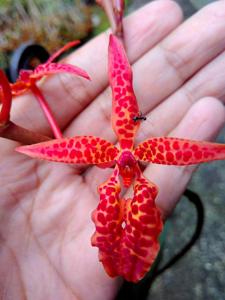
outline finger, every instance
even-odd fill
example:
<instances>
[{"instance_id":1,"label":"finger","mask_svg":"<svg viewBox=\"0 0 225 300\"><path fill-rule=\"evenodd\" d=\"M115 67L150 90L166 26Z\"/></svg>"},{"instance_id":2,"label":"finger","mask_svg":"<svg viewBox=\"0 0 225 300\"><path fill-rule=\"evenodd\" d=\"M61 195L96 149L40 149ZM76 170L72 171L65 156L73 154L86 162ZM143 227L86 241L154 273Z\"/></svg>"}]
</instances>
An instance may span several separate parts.
<instances>
[{"instance_id":1,"label":"finger","mask_svg":"<svg viewBox=\"0 0 225 300\"><path fill-rule=\"evenodd\" d=\"M170 136L199 140L212 140L218 133L225 121L225 110L222 104L214 98L203 98L193 105L175 129L170 132ZM148 166L144 174L159 187L159 193L157 199L157 204L162 210L165 216L167 217L175 206L197 166L168 166L152 165L154 164Z\"/></svg>"},{"instance_id":2,"label":"finger","mask_svg":"<svg viewBox=\"0 0 225 300\"><path fill-rule=\"evenodd\" d=\"M150 112L147 116L147 121L142 123L141 129L137 137L137 143L138 143L152 136L156 136L167 135L179 122L191 106L199 99L208 96L215 97L223 101L225 100L225 52L223 52L210 63L199 71L178 90L162 103ZM149 131L149 127L151 127L151 131Z\"/></svg>"},{"instance_id":3,"label":"finger","mask_svg":"<svg viewBox=\"0 0 225 300\"><path fill-rule=\"evenodd\" d=\"M53 112L61 127L65 126L97 96L107 85L107 58L108 34L104 33L92 40L69 57L65 62L77 65L86 71L92 79L91 83L79 78L63 74L49 78L41 87L45 96L53 110ZM139 10L124 20L125 42L126 46L129 50L130 61L134 62L147 51L151 48L176 27L181 22L182 16L181 11L177 5L171 1L155 1ZM41 133L48 134L47 125L37 105L30 94L26 96L20 97L15 101L13 119L19 124L26 127L27 123L29 122L30 129L37 130Z\"/></svg>"},{"instance_id":4,"label":"finger","mask_svg":"<svg viewBox=\"0 0 225 300\"><path fill-rule=\"evenodd\" d=\"M225 8L225 2L221 1L210 5L184 23L152 50L147 53L137 62L133 65L135 93L139 102L140 111L146 113L162 102L165 98L178 89L186 81L200 69L202 78L201 82L202 84L205 78L209 78L208 72L210 71L208 66L204 68L209 62L213 65L215 60L219 59L219 55L225 48L225 18L219 17L219 15ZM71 135L72 132L87 132L91 125L95 123L95 127L91 127L96 135L100 134L112 141L115 137L111 131L110 126L111 102L105 100L111 97L107 89L103 94L76 118L69 128L66 134ZM180 96L175 105L168 104L165 109L163 107L159 115L157 110L153 120L150 114L151 123L160 128L163 122L163 132L167 129L170 118L176 125L190 106L188 99L183 106L183 100ZM207 82L198 89L198 93L193 94L193 102L199 99L200 92L202 97L206 96L208 91ZM214 90L214 94L219 95L225 88L225 82L220 79ZM179 103L179 108L174 115L174 109ZM219 67L219 63L214 66L215 73ZM143 122L143 126L149 126L148 122ZM192 84L195 83L196 77L193 77ZM182 114L178 113L182 105ZM198 27L198 31L192 29ZM171 113L167 116L167 110ZM165 117L168 122L164 122ZM168 127L171 131L172 126ZM210 68L212 73L213 67ZM152 134L154 135L154 127ZM139 132L141 134L142 128Z\"/></svg>"},{"instance_id":5,"label":"finger","mask_svg":"<svg viewBox=\"0 0 225 300\"><path fill-rule=\"evenodd\" d=\"M145 107L149 108L149 103L151 103L151 108L156 106L164 99L170 95L199 70L211 61L225 49L225 1L216 1L201 10L190 18L175 30L165 39L151 51L144 55L138 64L134 76L134 85L137 97L143 104L141 110L146 111ZM140 71L146 75L141 77L135 74L140 74ZM142 95L143 87L148 91Z\"/></svg>"}]
</instances>

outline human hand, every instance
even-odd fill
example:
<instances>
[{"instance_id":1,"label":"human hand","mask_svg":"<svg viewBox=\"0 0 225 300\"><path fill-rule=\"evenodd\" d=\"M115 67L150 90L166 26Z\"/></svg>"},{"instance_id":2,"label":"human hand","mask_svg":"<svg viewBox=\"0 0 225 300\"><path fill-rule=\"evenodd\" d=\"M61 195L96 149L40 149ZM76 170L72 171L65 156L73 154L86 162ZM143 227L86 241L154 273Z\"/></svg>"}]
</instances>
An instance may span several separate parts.
<instances>
[{"instance_id":1,"label":"human hand","mask_svg":"<svg viewBox=\"0 0 225 300\"><path fill-rule=\"evenodd\" d=\"M0 274L2 290L2 298L22 299L26 297L32 299L113 299L120 283L118 279L112 279L107 276L97 258L97 249L90 246L90 238L95 229L89 216L98 204L97 186L107 178L112 170L101 170L95 167L89 168L37 161L14 152L16 143L2 139L0 147L0 196L1 201L0 206L1 216L0 220L1 252L0 257L1 269ZM133 14L124 22L125 42L130 60L133 64L134 80L134 87L141 111L147 118L140 128L137 143L151 136L163 136L167 135L204 140L213 138L224 123L225 117L224 107L216 98L224 99L225 82L220 74L224 71L225 27L224 14L225 2L221 1L208 6L185 23L178 27L182 19L180 9L172 1L156 1ZM111 94L107 86L107 58L108 34L102 34L71 55L66 61L75 64L86 70L92 78L92 83L63 74L47 79L41 87L53 110L65 136L84 135L96 135L111 141L117 142L110 123L111 101ZM194 167L173 167L150 165L145 169L145 175L159 187L158 205L166 217L172 210L190 178ZM15 100L12 118L16 123L44 134L49 134L49 129L32 96L28 94Z\"/></svg>"}]
</instances>

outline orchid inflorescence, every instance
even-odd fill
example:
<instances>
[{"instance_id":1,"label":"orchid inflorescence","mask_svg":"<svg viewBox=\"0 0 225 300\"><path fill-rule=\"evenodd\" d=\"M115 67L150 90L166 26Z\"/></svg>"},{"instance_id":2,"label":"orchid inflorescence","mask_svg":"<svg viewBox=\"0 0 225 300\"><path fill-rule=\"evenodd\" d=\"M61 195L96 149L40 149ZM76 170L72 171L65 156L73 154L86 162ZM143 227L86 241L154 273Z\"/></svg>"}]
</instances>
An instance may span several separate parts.
<instances>
[{"instance_id":1,"label":"orchid inflorescence","mask_svg":"<svg viewBox=\"0 0 225 300\"><path fill-rule=\"evenodd\" d=\"M54 62L59 56L69 49L79 44L79 41L73 41L68 43L63 47L57 51L44 63L39 65L33 70L20 70L19 76L16 82L12 84L9 84L3 72L0 72L1 93L2 111L0 117L0 121L2 117L5 123L9 122L10 116L10 109L12 100L12 96L17 96L22 94L28 91L32 91L39 103L56 138L61 138L62 134L60 129L51 111L45 98L37 84L41 79L49 75L61 73L69 73L73 75L79 76L84 78L90 80L89 76L85 71L78 67L69 64L63 63L58 63Z\"/></svg>"},{"instance_id":2,"label":"orchid inflorescence","mask_svg":"<svg viewBox=\"0 0 225 300\"><path fill-rule=\"evenodd\" d=\"M112 104L112 126L119 142L119 147L99 137L91 136L77 136L70 138L64 138L37 83L42 77L61 72L66 72L89 79L88 73L72 65L52 62L66 50L77 44L77 41L69 43L50 57L47 62L38 66L32 71L22 70L16 83L10 85L4 73L0 70L0 96L2 104L0 114L0 133L10 122L10 110L13 96L17 96L29 90L33 92L40 104L50 125L56 139L35 144L16 148L17 151L35 158L72 164L87 164L96 165L102 168L110 167L114 168L109 179L98 187L100 202L92 214L92 219L96 226L96 230L91 239L91 244L99 248L99 259L110 277L121 276L128 281L137 282L143 278L153 263L159 251L160 246L158 240L163 227L162 215L155 202L159 189L143 175L140 163L145 162L168 165L190 165L215 160L225 159L225 145L215 143L195 141L171 137L156 137L145 140L134 148L134 139L139 128L141 121L146 119L139 110L132 84L132 71L121 41L112 33L109 40L109 79L112 90L113 99ZM123 34L122 21L124 6L123 0L113 1L108 7L109 1L97 0L111 17L111 26L116 25L115 32L121 39ZM133 185L133 197L120 196L122 188L129 188ZM39 137L39 140L47 140L49 137Z\"/></svg>"},{"instance_id":3,"label":"orchid inflorescence","mask_svg":"<svg viewBox=\"0 0 225 300\"><path fill-rule=\"evenodd\" d=\"M132 85L132 71L122 44L116 36L111 34L109 44L109 79L113 94L112 111L112 126L118 138L119 145L118 147L100 137L90 136L77 136L70 138L61 138L32 145L17 147L17 151L33 157L47 160L73 164L90 164L102 167L115 167L109 179L98 188L100 202L92 214L92 219L97 229L91 239L93 246L99 247L99 258L110 277L121 276L129 281L136 282L142 279L153 263L159 251L159 243L158 239L163 227L163 223L161 213L155 202L158 192L157 186L147 180L142 173L139 162L148 162L167 165L190 165L215 160L225 159L225 145L215 143L194 141L172 137L154 137L144 141L134 148L134 139L142 120ZM122 186L128 188L133 184L133 198L123 198L120 194Z\"/></svg>"}]
</instances>

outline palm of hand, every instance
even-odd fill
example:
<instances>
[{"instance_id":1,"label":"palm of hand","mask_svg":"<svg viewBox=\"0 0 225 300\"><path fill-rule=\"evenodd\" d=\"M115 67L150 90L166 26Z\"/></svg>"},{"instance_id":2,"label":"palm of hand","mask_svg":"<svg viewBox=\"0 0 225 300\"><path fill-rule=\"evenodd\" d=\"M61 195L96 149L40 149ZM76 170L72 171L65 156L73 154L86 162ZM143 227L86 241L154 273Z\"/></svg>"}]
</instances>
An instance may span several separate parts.
<instances>
[{"instance_id":1,"label":"palm of hand","mask_svg":"<svg viewBox=\"0 0 225 300\"><path fill-rule=\"evenodd\" d=\"M1 139L0 156L1 161L0 168L0 241L1 245L0 260L0 284L2 288L3 299L60 299L113 299L119 283L106 275L97 259L97 249L91 247L90 238L94 231L90 216L98 201L96 187L107 178L111 170L101 170L95 167L86 169L60 164L37 161L14 152L15 144ZM204 17L214 13L224 11L224 2L219 2L204 10L166 39L164 43L149 51L169 34L181 22L181 13L172 1L155 1L125 21L126 41L134 67L134 81L136 94L143 113L151 115L142 125L137 143L152 135L170 135L195 139L210 139L215 135L224 122L224 109L218 100L212 98L198 99L210 95L224 99L224 83L214 74L220 74L224 68L219 55L225 48L225 29L224 18L218 19L213 28L214 32L213 39L208 28L210 20ZM67 136L88 134L100 136L113 142L116 141L109 122L110 110L109 93L104 91L107 76L104 63L100 62L98 57L106 59L108 38L103 35L90 43L80 52L69 59L71 63L80 61L82 66L93 78L92 83L84 83L78 79L59 76L64 82L59 91L58 77L51 78L43 88L50 105L56 108L55 114ZM165 215L171 212L191 176L193 168L150 166L145 171L145 175L158 185L160 191L157 202ZM29 126L44 134L48 133L46 124L40 114L36 113L36 107L29 95L16 101L14 117L18 124L27 126L26 112L31 121ZM182 56L186 64L182 67L179 59L174 61L173 49L177 49L177 58ZM194 32L192 26L196 21L203 32ZM94 52L97 44L100 52L97 59ZM138 20L143 20L138 26L129 26ZM199 42L191 44L192 36ZM190 48L182 48L183 44L190 45ZM206 65L213 60L211 67ZM156 73L152 77L152 69ZM203 51L210 48L212 51Z\"/></svg>"},{"instance_id":2,"label":"palm of hand","mask_svg":"<svg viewBox=\"0 0 225 300\"><path fill-rule=\"evenodd\" d=\"M10 286L4 288L17 287L13 296L15 300L20 294L22 300L24 295L31 299L34 290L40 290L40 294L36 294L37 299L45 297L47 299L85 299L91 293L95 293L98 298L98 291L88 289L82 282L93 282L101 287L99 291L112 295L116 285L104 272L96 257L96 249L90 246L90 237L94 230L90 217L91 211L95 208L97 200L96 192L90 189L89 181L85 182L83 175L76 174L77 170L69 166L54 164L45 164L19 156L15 154L10 154L1 165L1 182L4 186L4 201L1 205L1 212L4 217L1 222L2 255L0 259L2 268L1 273L6 276L6 282L10 279ZM49 289L49 284L58 288Z\"/></svg>"}]
</instances>

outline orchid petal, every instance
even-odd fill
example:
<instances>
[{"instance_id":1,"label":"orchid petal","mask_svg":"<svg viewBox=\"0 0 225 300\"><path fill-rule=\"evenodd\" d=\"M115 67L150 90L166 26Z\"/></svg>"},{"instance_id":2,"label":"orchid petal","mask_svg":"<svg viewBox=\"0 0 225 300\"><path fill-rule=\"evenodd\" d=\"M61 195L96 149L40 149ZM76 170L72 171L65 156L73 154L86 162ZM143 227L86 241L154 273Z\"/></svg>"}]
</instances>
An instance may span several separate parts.
<instances>
[{"instance_id":1,"label":"orchid petal","mask_svg":"<svg viewBox=\"0 0 225 300\"><path fill-rule=\"evenodd\" d=\"M10 84L13 96L17 96L20 95L25 92L29 89L31 84L30 80L30 76L34 73L33 72L32 70L20 70L18 78L15 83Z\"/></svg>"},{"instance_id":2,"label":"orchid petal","mask_svg":"<svg viewBox=\"0 0 225 300\"><path fill-rule=\"evenodd\" d=\"M109 276L113 277L118 276L122 276L128 281L136 282L143 278L143 277L150 268L159 250L159 246L158 237L162 229L162 222L160 213L158 209L155 205L155 200L157 193L157 189L155 185L148 182L141 174L136 180L134 188L134 198L125 200L119 198L120 188L118 174L118 167L116 167L110 179L99 187L100 202L97 208L92 215L92 219L96 226L96 231L92 237L92 245L99 247L99 258Z\"/></svg>"},{"instance_id":3,"label":"orchid petal","mask_svg":"<svg viewBox=\"0 0 225 300\"><path fill-rule=\"evenodd\" d=\"M79 136L71 138L57 139L45 142L27 146L16 147L16 151L23 153L29 156L46 160L59 162L79 164L100 164L104 163L113 162L118 154L118 149L114 145L107 141L98 137L88 136Z\"/></svg>"},{"instance_id":4,"label":"orchid petal","mask_svg":"<svg viewBox=\"0 0 225 300\"><path fill-rule=\"evenodd\" d=\"M121 201L119 198L120 189L119 178L118 179L119 172L117 166L110 178L106 182L99 186L100 202L96 210L93 211L92 215L92 219L96 226L96 230L91 239L92 245L99 248L99 260L102 262L105 269L109 276L114 277L119 275L118 270L120 262L120 243L122 232L122 217L120 212Z\"/></svg>"},{"instance_id":5,"label":"orchid petal","mask_svg":"<svg viewBox=\"0 0 225 300\"><path fill-rule=\"evenodd\" d=\"M26 92L29 88L29 85L28 85L22 81L17 81L19 82L16 82L12 84L10 84L12 93L13 96L17 96L22 94Z\"/></svg>"},{"instance_id":6,"label":"orchid petal","mask_svg":"<svg viewBox=\"0 0 225 300\"><path fill-rule=\"evenodd\" d=\"M125 51L120 41L113 35L111 35L109 45L109 77L113 95L112 120L113 128L119 140L122 149L132 149L135 135L140 123L139 121L135 121L134 118L139 115L139 110L135 95L133 90L132 83L132 71L128 60L126 56Z\"/></svg>"},{"instance_id":7,"label":"orchid petal","mask_svg":"<svg viewBox=\"0 0 225 300\"><path fill-rule=\"evenodd\" d=\"M121 268L120 275L124 277L128 281L137 282L142 279L149 270L157 255L160 247L158 239L160 233L161 233L163 225L159 209L155 206L155 201L158 191L157 186L151 183L140 173L134 184L134 198L127 203L126 223L123 238L121 244Z\"/></svg>"},{"instance_id":8,"label":"orchid petal","mask_svg":"<svg viewBox=\"0 0 225 300\"><path fill-rule=\"evenodd\" d=\"M83 77L89 80L90 80L90 78L86 72L78 67L68 64L54 63L51 63L47 64L42 64L36 67L32 74L31 74L30 78L39 79L44 76L59 73L66 72L64 73L69 73Z\"/></svg>"},{"instance_id":9,"label":"orchid petal","mask_svg":"<svg viewBox=\"0 0 225 300\"><path fill-rule=\"evenodd\" d=\"M225 159L225 145L221 144L213 143L202 141L196 141L176 138L168 137L158 137L149 139L139 144L135 151L134 156L138 159L142 161L146 161L159 164L174 165L185 165L196 164L209 161Z\"/></svg>"},{"instance_id":10,"label":"orchid petal","mask_svg":"<svg viewBox=\"0 0 225 300\"><path fill-rule=\"evenodd\" d=\"M61 48L50 56L46 63L48 64L51 63L62 54L69 49L79 44L81 42L78 40L74 40L76 41L72 41L68 43Z\"/></svg>"},{"instance_id":11,"label":"orchid petal","mask_svg":"<svg viewBox=\"0 0 225 300\"><path fill-rule=\"evenodd\" d=\"M33 73L33 70L27 70L21 69L23 70L20 70L18 78L16 82L22 81L25 82L29 83L30 79L30 77Z\"/></svg>"}]
</instances>

